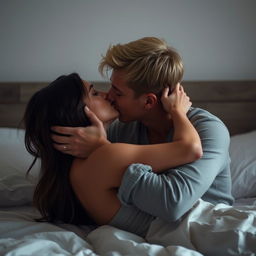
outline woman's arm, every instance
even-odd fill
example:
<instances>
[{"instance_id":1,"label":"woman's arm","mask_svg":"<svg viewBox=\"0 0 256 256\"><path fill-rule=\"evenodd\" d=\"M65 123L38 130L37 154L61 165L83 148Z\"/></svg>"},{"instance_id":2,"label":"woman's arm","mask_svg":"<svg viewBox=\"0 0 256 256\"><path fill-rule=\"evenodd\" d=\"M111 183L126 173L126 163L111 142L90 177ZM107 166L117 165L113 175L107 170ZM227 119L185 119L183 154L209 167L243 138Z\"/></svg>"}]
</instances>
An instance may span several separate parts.
<instances>
[{"instance_id":1,"label":"woman's arm","mask_svg":"<svg viewBox=\"0 0 256 256\"><path fill-rule=\"evenodd\" d=\"M170 96L168 93L168 88L165 89L161 98L165 111L169 113L174 126L174 133L173 142L147 145L139 145L120 143L114 143L110 144L108 143L98 148L89 156L90 162L98 161L103 162L112 162L116 164L110 168L117 169L126 168L133 163L140 163L150 165L154 171L154 172L159 173L167 169L194 161L198 159L202 156L202 150L200 138L197 132L187 117L186 113L191 105L190 101L182 87L178 84Z\"/></svg>"},{"instance_id":2,"label":"woman's arm","mask_svg":"<svg viewBox=\"0 0 256 256\"><path fill-rule=\"evenodd\" d=\"M150 165L155 172L158 173L170 168L191 162L192 162L198 159L202 156L202 150L200 138L197 132L187 117L186 113L191 104L187 96L182 87L178 84L172 94L168 96L168 88L163 93L162 100L164 108L171 115L174 127L174 141L169 143L156 144L150 145L137 145L117 143L105 145L99 152L94 152L99 156L107 156L106 160L108 159L115 162L117 159L120 165L127 166L133 163L141 163Z\"/></svg>"}]
</instances>

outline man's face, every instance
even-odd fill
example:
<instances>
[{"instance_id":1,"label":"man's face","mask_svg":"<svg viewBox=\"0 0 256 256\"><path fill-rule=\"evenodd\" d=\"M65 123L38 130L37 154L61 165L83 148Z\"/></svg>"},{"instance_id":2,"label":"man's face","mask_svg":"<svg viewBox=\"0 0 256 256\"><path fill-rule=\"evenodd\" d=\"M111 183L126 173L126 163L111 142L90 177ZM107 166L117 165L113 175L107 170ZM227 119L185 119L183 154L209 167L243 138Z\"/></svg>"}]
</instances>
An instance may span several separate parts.
<instances>
[{"instance_id":1,"label":"man's face","mask_svg":"<svg viewBox=\"0 0 256 256\"><path fill-rule=\"evenodd\" d=\"M111 77L111 83L112 85L108 93L107 99L110 101L119 113L119 120L123 122L128 122L141 119L144 112L144 110L142 96L138 97L134 97L134 91L128 87L125 78L124 74L125 75L124 71L120 70L113 70Z\"/></svg>"}]
</instances>

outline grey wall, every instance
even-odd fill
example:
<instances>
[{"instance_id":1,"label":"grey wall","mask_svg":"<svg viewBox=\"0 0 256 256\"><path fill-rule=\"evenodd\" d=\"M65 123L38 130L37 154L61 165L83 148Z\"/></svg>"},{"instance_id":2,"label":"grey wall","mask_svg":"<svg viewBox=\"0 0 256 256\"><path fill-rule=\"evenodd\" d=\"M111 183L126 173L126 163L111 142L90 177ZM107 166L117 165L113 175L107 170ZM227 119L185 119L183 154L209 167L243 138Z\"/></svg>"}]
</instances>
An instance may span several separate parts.
<instances>
[{"instance_id":1,"label":"grey wall","mask_svg":"<svg viewBox=\"0 0 256 256\"><path fill-rule=\"evenodd\" d=\"M111 43L123 43L146 36L156 36L164 38L181 53L185 66L185 80L251 80L256 79L256 0L135 0L0 0L0 81L49 81L61 74L75 71L80 73L85 80L103 80L96 69L101 56Z\"/></svg>"}]
</instances>

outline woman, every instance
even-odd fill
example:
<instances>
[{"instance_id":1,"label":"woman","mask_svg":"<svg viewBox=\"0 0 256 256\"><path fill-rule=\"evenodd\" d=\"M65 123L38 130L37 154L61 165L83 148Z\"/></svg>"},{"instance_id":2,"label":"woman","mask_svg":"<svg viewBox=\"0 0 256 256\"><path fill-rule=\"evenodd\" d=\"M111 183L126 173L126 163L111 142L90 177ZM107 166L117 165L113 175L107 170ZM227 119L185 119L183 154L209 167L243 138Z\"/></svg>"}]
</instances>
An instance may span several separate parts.
<instances>
[{"instance_id":1,"label":"woman","mask_svg":"<svg viewBox=\"0 0 256 256\"><path fill-rule=\"evenodd\" d=\"M154 217L143 213L137 209L128 209L122 206L117 196L117 191L124 172L131 163L141 163L150 165L155 172L161 172L168 168L196 160L201 156L202 152L200 138L192 125L186 117L186 112L192 104L179 84L172 94L168 96L168 89L165 90L161 99L165 110L172 115L175 130L173 143L168 143L142 146L118 143L112 144L106 143L94 149L87 159L79 159L55 150L51 138L51 127L56 125L61 126L87 126L91 123L88 116L92 117L100 122L107 128L108 124L117 118L118 113L105 98L106 94L95 91L92 84L82 80L76 73L65 76L61 76L46 87L35 93L28 103L24 117L25 127L25 143L28 151L37 158L41 158L41 175L34 194L34 203L42 215L42 220L52 222L62 222L76 224L111 224L128 230L118 218L121 210L132 218L132 214L143 217L147 216L148 224ZM136 232L142 234L142 231Z\"/></svg>"}]
</instances>

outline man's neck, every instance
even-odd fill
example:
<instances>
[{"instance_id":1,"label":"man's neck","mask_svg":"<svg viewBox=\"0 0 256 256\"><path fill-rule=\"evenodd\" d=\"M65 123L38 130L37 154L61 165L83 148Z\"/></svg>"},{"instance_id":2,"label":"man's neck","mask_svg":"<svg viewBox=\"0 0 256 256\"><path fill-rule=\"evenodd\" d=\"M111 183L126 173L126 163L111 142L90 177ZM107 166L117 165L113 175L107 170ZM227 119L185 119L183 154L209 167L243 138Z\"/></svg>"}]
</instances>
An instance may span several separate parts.
<instances>
[{"instance_id":1,"label":"man's neck","mask_svg":"<svg viewBox=\"0 0 256 256\"><path fill-rule=\"evenodd\" d=\"M152 144L161 143L166 142L166 140L170 130L173 126L171 118L167 113L160 110L161 111L155 111L155 113L150 113L150 115L143 120L141 121L147 129L149 142Z\"/></svg>"}]
</instances>

